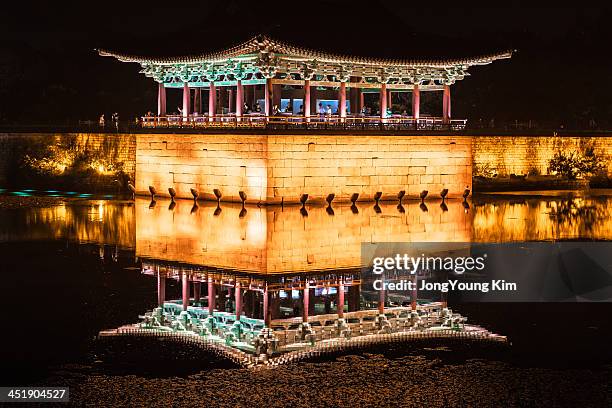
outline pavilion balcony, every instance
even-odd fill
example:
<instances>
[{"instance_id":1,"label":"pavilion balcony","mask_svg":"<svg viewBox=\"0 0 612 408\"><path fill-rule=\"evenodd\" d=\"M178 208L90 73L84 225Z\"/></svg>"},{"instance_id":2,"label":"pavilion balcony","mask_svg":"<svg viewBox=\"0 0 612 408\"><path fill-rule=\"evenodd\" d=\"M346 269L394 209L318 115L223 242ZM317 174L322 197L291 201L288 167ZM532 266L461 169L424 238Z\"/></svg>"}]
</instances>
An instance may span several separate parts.
<instances>
[{"instance_id":1,"label":"pavilion balcony","mask_svg":"<svg viewBox=\"0 0 612 408\"><path fill-rule=\"evenodd\" d=\"M442 117L421 117L417 119L408 116L394 115L384 119L377 116L350 116L342 117L338 115L318 115L309 117L281 113L275 116L266 116L262 114L257 113L238 116L232 114L209 116L205 114L201 115L190 115L186 117L179 115L151 116L143 116L138 124L143 128L190 128L194 129L241 128L276 129L320 129L375 130L413 130L422 131L441 130L460 131L465 129L467 119L452 119L445 122Z\"/></svg>"}]
</instances>

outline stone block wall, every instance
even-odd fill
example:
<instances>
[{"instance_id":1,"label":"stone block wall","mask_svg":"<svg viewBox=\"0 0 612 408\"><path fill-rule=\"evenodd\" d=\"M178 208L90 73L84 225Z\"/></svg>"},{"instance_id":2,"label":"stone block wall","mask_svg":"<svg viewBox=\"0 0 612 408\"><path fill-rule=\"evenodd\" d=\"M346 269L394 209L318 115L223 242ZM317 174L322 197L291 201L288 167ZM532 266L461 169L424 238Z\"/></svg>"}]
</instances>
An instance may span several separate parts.
<instances>
[{"instance_id":1,"label":"stone block wall","mask_svg":"<svg viewBox=\"0 0 612 408\"><path fill-rule=\"evenodd\" d=\"M574 151L581 151L586 146L592 144L595 148L595 152L603 157L608 163L608 172L612 174L612 139L608 137L595 135L591 137L573 136L473 136L473 147L474 171L476 175L485 168L500 175L516 174L521 175L530 173L548 174L548 165L550 160L556 152L561 151L567 152Z\"/></svg>"},{"instance_id":2,"label":"stone block wall","mask_svg":"<svg viewBox=\"0 0 612 408\"><path fill-rule=\"evenodd\" d=\"M395 198L400 190L404 190L409 197L416 198L423 189L437 196L443 188L448 188L450 197L460 196L466 187L471 189L472 141L471 137L451 136L407 136L358 134L352 135L249 135L214 134L204 135L169 134L137 134L136 169L136 187L139 194L148 194L148 186L154 186L160 194L167 195L167 187L174 187L179 197L191 197L190 188L195 188L208 198L212 198L212 189L219 188L227 200L238 201L238 191L245 191L249 201L271 203L295 203L303 193L310 195L308 200L321 201L329 194L334 193L337 201L348 201L352 193L360 193L360 200L372 200L375 193L381 191L385 200Z\"/></svg>"}]
</instances>

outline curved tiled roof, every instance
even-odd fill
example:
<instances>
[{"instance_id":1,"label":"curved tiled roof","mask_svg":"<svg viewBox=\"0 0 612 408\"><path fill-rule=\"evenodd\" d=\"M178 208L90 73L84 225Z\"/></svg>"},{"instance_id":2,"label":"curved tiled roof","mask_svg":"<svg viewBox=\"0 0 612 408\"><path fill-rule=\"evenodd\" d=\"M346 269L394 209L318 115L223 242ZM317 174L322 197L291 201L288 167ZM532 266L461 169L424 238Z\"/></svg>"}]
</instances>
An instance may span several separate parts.
<instances>
[{"instance_id":1,"label":"curved tiled roof","mask_svg":"<svg viewBox=\"0 0 612 408\"><path fill-rule=\"evenodd\" d=\"M259 35L228 49L212 52L193 55L165 58L140 56L118 53L101 49L97 50L100 56L110 56L122 61L158 65L185 64L208 62L219 62L245 55L253 54L266 49L280 54L284 54L289 58L295 58L300 60L313 59L322 62L330 62L344 64L351 64L381 66L409 66L448 67L460 65L478 65L487 64L498 59L511 58L513 51L511 50L472 57L448 59L393 59L371 58L330 53L296 46L265 36Z\"/></svg>"}]
</instances>

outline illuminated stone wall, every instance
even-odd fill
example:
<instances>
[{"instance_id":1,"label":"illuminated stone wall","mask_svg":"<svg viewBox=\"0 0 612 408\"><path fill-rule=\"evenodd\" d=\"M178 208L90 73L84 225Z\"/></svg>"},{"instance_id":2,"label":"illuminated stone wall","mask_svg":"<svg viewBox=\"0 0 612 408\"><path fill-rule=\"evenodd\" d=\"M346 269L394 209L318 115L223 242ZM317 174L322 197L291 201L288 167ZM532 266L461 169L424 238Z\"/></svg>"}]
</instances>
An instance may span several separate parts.
<instances>
[{"instance_id":1,"label":"illuminated stone wall","mask_svg":"<svg viewBox=\"0 0 612 408\"><path fill-rule=\"evenodd\" d=\"M325 207L307 205L308 216L302 216L299 206L247 206L241 217L241 205L225 203L215 215L215 206L211 203L201 203L195 210L189 200L179 200L169 211L169 199L159 200L152 209L148 199L137 198L135 205L136 225L136 255L140 257L202 265L225 269L265 273L313 271L360 267L361 261L361 243L366 242L469 242L472 238L472 213L464 209L460 200L449 200L446 212L438 201L429 203L425 212L415 201L405 204L403 213L398 210L396 203L382 203L378 214L371 203L360 203L355 214L347 204L334 206L334 214L330 215Z\"/></svg>"},{"instance_id":2,"label":"illuminated stone wall","mask_svg":"<svg viewBox=\"0 0 612 408\"><path fill-rule=\"evenodd\" d=\"M238 191L245 191L250 202L280 203L297 202L302 193L309 194L309 199L322 201L328 194L334 193L337 201L347 201L353 193L360 193L360 199L369 200L380 190L385 198L395 198L400 190L405 190L409 196L416 197L424 189L437 196L444 187L449 189L449 196L460 196L466 187L471 188L472 141L471 137L447 136L341 135L238 135L141 134L137 136L136 169L136 186L139 193L148 195L148 186L155 186L159 193L166 195L168 187L174 187L179 197L191 197L190 188L194 188L210 197L214 188L219 188L227 200L238 201Z\"/></svg>"},{"instance_id":3,"label":"illuminated stone wall","mask_svg":"<svg viewBox=\"0 0 612 408\"><path fill-rule=\"evenodd\" d=\"M478 174L479 169L487 168L491 171L500 175L516 174L520 175L535 171L538 174L548 174L548 164L550 160L557 151L569 152L574 151L580 151L587 145L591 144L595 147L595 151L608 162L608 172L612 174L612 140L607 136L591 137L551 136L481 136L473 137L473 146L474 174Z\"/></svg>"},{"instance_id":4,"label":"illuminated stone wall","mask_svg":"<svg viewBox=\"0 0 612 408\"><path fill-rule=\"evenodd\" d=\"M109 186L108 180L122 173L134 180L135 171L136 140L134 135L128 134L96 133L0 133L0 186L9 186L24 187L23 182L36 176L37 181L44 183L47 179L50 187L55 187L64 180L75 186L92 187L97 190L116 189L116 186Z\"/></svg>"}]
</instances>

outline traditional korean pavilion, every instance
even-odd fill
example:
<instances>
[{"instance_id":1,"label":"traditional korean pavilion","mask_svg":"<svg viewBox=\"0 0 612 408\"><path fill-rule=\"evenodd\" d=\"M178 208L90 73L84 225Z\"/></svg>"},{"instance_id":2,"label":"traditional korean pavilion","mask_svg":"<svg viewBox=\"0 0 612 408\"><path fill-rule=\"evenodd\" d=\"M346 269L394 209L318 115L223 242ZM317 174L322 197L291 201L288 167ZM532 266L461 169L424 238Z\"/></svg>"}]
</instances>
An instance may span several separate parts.
<instances>
[{"instance_id":1,"label":"traditional korean pavilion","mask_svg":"<svg viewBox=\"0 0 612 408\"><path fill-rule=\"evenodd\" d=\"M389 123L409 125L419 129L440 125L450 129L463 128L465 120L451 120L451 85L469 75L468 69L475 65L485 65L499 59L511 58L512 52L508 51L468 58L448 59L383 59L334 54L300 47L260 35L234 47L219 51L181 57L159 58L123 54L99 49L100 56L111 56L121 61L141 64L143 74L154 79L158 84L158 101L157 116L148 115L142 119L145 126L216 126L228 123L247 125L264 125L279 122L296 125L321 122L342 124ZM443 92L442 117L426 117L420 113L420 92ZM173 88L182 90L182 106L177 114L170 113L166 101L167 90ZM411 110L393 111L393 94L411 92ZM207 103L202 100L207 96Z\"/></svg>"}]
</instances>

